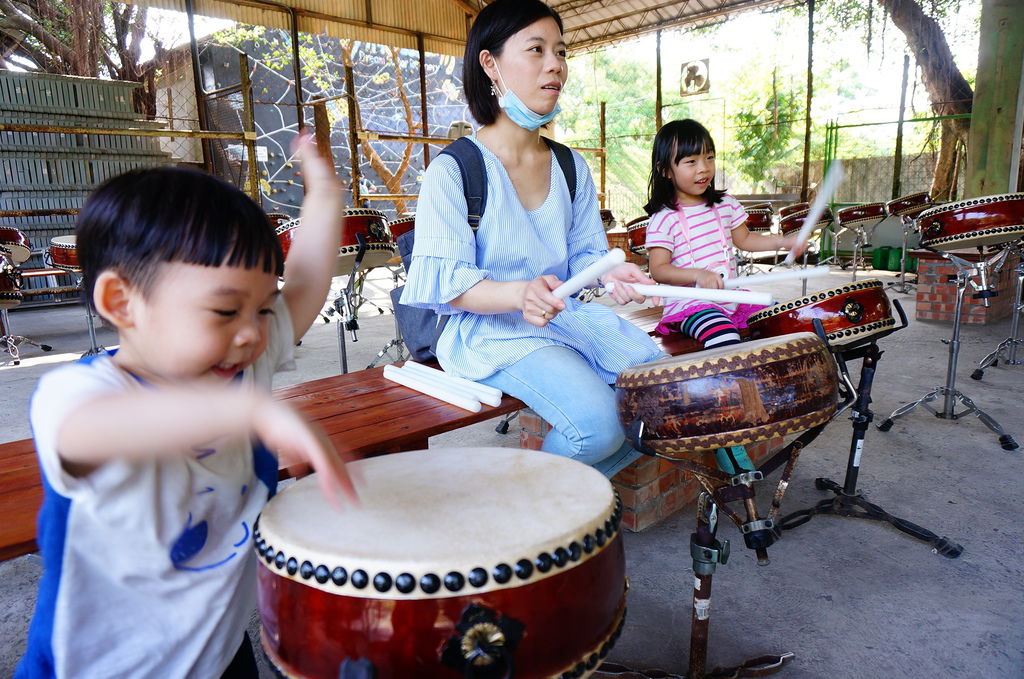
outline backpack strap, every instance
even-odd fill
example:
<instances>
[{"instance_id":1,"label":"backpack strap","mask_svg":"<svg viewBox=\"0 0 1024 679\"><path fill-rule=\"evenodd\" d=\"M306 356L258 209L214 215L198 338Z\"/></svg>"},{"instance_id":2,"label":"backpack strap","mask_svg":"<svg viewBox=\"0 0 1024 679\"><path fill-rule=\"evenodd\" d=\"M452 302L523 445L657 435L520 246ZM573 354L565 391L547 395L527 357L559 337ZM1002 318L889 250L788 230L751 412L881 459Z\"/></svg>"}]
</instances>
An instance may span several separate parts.
<instances>
[{"instance_id":1,"label":"backpack strap","mask_svg":"<svg viewBox=\"0 0 1024 679\"><path fill-rule=\"evenodd\" d=\"M486 203L487 186L486 175L482 153L475 143L466 137L461 137L451 142L439 155L450 155L455 159L460 170L467 207L467 219L471 229L475 232L479 226Z\"/></svg>"},{"instance_id":2,"label":"backpack strap","mask_svg":"<svg viewBox=\"0 0 1024 679\"><path fill-rule=\"evenodd\" d=\"M570 201L574 203L576 190L576 166L570 148L560 143L545 137L542 137L554 155L561 169L566 181L570 197Z\"/></svg>"}]
</instances>

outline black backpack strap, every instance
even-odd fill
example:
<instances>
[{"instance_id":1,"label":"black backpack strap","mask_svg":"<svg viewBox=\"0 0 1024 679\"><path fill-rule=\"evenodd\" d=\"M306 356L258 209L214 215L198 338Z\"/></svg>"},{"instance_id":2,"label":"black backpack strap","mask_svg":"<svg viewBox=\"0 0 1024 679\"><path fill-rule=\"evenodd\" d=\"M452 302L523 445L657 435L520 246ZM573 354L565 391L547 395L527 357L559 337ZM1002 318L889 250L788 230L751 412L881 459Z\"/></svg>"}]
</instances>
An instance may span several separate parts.
<instances>
[{"instance_id":1,"label":"black backpack strap","mask_svg":"<svg viewBox=\"0 0 1024 679\"><path fill-rule=\"evenodd\" d=\"M482 153L475 143L465 136L453 141L440 153L450 155L455 159L460 170L467 207L467 220L474 233L479 225L486 203L487 186L486 173Z\"/></svg>"},{"instance_id":2,"label":"black backpack strap","mask_svg":"<svg viewBox=\"0 0 1024 679\"><path fill-rule=\"evenodd\" d=\"M547 138L543 137L548 146L554 155L566 180L571 202L574 202L576 190L576 165L571 150L566 146L560 143Z\"/></svg>"}]
</instances>

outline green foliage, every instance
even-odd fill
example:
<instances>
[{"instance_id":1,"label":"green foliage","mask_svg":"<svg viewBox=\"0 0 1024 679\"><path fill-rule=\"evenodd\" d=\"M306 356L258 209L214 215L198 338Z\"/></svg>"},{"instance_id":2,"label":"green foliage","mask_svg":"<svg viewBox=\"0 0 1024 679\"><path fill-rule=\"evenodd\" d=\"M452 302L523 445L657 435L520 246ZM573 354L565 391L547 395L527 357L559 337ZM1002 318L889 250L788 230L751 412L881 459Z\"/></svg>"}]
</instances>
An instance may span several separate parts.
<instances>
[{"instance_id":1,"label":"green foliage","mask_svg":"<svg viewBox=\"0 0 1024 679\"><path fill-rule=\"evenodd\" d=\"M803 127L799 118L802 106L793 92L781 92L741 108L733 116L736 144L742 151L736 155L735 164L737 169L749 178L757 191L763 191L769 188L764 180L773 165L792 158L801 148L800 141Z\"/></svg>"}]
</instances>

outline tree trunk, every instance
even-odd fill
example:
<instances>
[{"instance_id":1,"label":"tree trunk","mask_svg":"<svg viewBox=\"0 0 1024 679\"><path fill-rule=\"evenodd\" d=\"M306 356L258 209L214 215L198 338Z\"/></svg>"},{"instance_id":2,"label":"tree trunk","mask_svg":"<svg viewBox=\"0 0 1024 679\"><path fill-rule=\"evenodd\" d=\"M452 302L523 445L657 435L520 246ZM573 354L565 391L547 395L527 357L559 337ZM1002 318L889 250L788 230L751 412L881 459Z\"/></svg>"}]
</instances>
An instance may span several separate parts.
<instances>
[{"instance_id":1,"label":"tree trunk","mask_svg":"<svg viewBox=\"0 0 1024 679\"><path fill-rule=\"evenodd\" d=\"M893 22L903 33L919 67L935 113L939 115L969 114L972 110L973 90L959 70L956 65L942 29L935 20L927 16L915 0L877 0L880 5L887 9ZM950 174L954 169L954 160L958 143L967 146L970 118L955 118L943 121L939 157L933 176L932 197L937 200L944 196L952 197L955 192L956 178Z\"/></svg>"}]
</instances>

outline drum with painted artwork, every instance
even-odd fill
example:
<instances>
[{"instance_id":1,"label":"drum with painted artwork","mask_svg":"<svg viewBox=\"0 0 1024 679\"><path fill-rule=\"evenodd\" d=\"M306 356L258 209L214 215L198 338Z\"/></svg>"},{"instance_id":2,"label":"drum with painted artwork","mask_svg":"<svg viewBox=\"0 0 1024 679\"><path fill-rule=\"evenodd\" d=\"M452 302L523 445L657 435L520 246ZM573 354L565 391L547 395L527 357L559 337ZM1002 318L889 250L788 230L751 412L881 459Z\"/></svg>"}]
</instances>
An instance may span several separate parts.
<instances>
[{"instance_id":1,"label":"drum with painted artwork","mask_svg":"<svg viewBox=\"0 0 1024 679\"><path fill-rule=\"evenodd\" d=\"M616 382L616 397L620 422L627 431L637 432L643 445L658 454L712 464L716 448L749 444L803 431L829 420L838 408L838 379L836 363L822 340L812 333L798 333L780 337L759 339L658 360L621 371Z\"/></svg>"},{"instance_id":2,"label":"drum with painted artwork","mask_svg":"<svg viewBox=\"0 0 1024 679\"><path fill-rule=\"evenodd\" d=\"M258 599L264 651L281 674L291 677L336 679L345 663L370 662L377 679L504 677L527 679L590 676L618 637L624 620L626 584L625 565L619 526L621 506L608 480L594 469L560 456L512 448L442 448L369 458L348 465L359 482L360 506L336 510L325 501L313 476L302 479L269 500L253 532L258 558Z\"/></svg>"}]
</instances>

